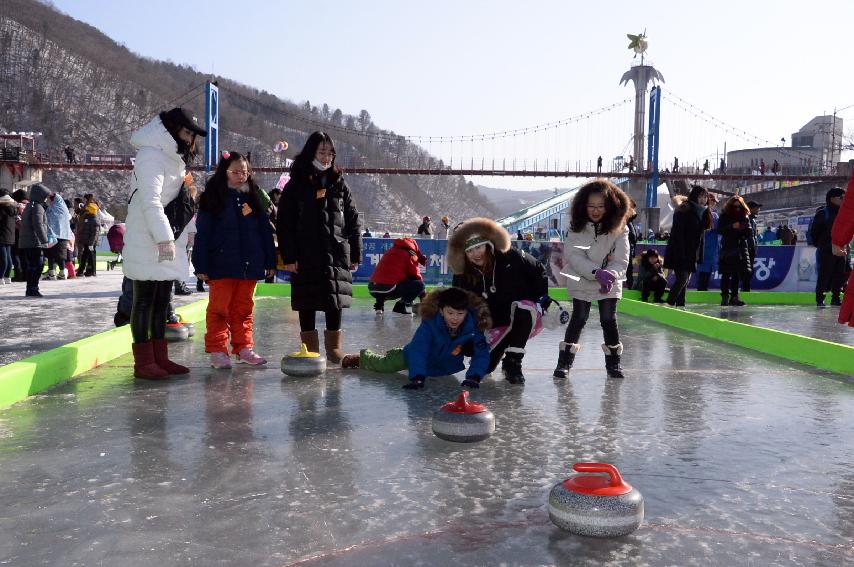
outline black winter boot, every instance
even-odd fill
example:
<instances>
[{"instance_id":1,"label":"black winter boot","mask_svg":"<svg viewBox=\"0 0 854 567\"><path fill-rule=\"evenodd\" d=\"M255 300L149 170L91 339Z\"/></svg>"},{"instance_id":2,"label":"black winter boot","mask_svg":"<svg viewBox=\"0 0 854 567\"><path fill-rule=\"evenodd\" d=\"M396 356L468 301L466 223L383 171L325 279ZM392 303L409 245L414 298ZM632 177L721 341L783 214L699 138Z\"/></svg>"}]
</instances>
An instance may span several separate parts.
<instances>
[{"instance_id":1,"label":"black winter boot","mask_svg":"<svg viewBox=\"0 0 854 567\"><path fill-rule=\"evenodd\" d=\"M525 353L524 349L513 347L507 349L502 362L502 369L505 375L505 379L512 384L525 384L525 378L522 372L522 360Z\"/></svg>"},{"instance_id":2,"label":"black winter boot","mask_svg":"<svg viewBox=\"0 0 854 567\"><path fill-rule=\"evenodd\" d=\"M568 343L561 341L559 348L559 353L557 365L553 375L556 378L566 378L569 370L572 366L576 354L580 349L580 345L575 343Z\"/></svg>"},{"instance_id":3,"label":"black winter boot","mask_svg":"<svg viewBox=\"0 0 854 567\"><path fill-rule=\"evenodd\" d=\"M721 306L729 306L730 303L729 294L725 292L722 292L721 295L722 299L721 302Z\"/></svg>"},{"instance_id":4,"label":"black winter boot","mask_svg":"<svg viewBox=\"0 0 854 567\"><path fill-rule=\"evenodd\" d=\"M611 378L624 378L620 364L621 356L623 349L622 343L618 343L618 344L610 346L602 343L602 348L605 355L605 364L608 376Z\"/></svg>"}]
</instances>

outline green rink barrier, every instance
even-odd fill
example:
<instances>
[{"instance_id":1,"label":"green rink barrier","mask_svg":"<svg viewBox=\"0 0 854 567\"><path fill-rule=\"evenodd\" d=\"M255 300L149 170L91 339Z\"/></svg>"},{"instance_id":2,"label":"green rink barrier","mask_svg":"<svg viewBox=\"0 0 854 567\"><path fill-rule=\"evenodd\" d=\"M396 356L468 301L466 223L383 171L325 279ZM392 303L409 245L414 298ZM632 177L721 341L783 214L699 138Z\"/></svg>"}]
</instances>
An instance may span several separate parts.
<instances>
[{"instance_id":1,"label":"green rink barrier","mask_svg":"<svg viewBox=\"0 0 854 567\"><path fill-rule=\"evenodd\" d=\"M759 305L813 305L815 301L815 294L811 292L746 292L739 295L748 304ZM291 285L287 283L277 283L273 284L259 283L256 287L256 297L291 297ZM711 304L719 304L721 299L720 291L688 291L686 297L686 303ZM563 287L549 288L549 295L554 299L560 301L569 301L567 289ZM371 298L367 288L367 284L353 284L353 298ZM623 290L623 298L627 299L640 300L642 294L637 290ZM428 291L438 286L427 286Z\"/></svg>"},{"instance_id":2,"label":"green rink barrier","mask_svg":"<svg viewBox=\"0 0 854 567\"><path fill-rule=\"evenodd\" d=\"M854 347L777 330L764 328L681 310L659 304L651 304L624 298L620 303L619 311L626 314L647 319L682 330L712 338L719 341L779 357L796 362L854 377Z\"/></svg>"},{"instance_id":3,"label":"green rink barrier","mask_svg":"<svg viewBox=\"0 0 854 567\"><path fill-rule=\"evenodd\" d=\"M0 408L6 407L27 397L66 381L111 360L127 354L131 349L132 340L129 326L124 326L96 334L4 366L0 367ZM204 299L179 307L176 311L187 323L204 319L208 300Z\"/></svg>"}]
</instances>

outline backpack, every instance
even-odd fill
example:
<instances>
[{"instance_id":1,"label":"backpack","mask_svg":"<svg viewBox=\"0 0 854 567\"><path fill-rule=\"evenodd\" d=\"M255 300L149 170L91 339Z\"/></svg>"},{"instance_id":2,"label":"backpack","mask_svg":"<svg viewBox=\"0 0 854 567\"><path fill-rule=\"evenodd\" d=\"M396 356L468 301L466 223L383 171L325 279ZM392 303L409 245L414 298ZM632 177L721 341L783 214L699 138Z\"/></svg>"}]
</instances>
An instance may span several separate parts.
<instances>
[{"instance_id":1,"label":"backpack","mask_svg":"<svg viewBox=\"0 0 854 567\"><path fill-rule=\"evenodd\" d=\"M815 236L813 232L813 225L815 218L814 216L808 226L806 234L807 244L811 246L815 246ZM826 206L819 208L824 214L825 224L829 221L830 214Z\"/></svg>"}]
</instances>

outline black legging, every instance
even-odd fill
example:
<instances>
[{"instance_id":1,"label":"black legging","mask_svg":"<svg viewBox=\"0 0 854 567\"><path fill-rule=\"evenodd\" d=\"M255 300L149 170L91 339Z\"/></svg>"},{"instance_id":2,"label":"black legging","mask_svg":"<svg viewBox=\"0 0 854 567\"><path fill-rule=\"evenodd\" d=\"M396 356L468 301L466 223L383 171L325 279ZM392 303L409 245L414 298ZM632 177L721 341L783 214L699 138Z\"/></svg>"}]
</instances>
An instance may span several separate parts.
<instances>
[{"instance_id":1,"label":"black legging","mask_svg":"<svg viewBox=\"0 0 854 567\"><path fill-rule=\"evenodd\" d=\"M604 340L606 345L613 346L620 343L616 314L618 298L598 299L598 305L600 320L603 331ZM572 315L565 334L565 342L574 344L578 343L582 331L588 319L591 307L591 302L573 299Z\"/></svg>"},{"instance_id":2,"label":"black legging","mask_svg":"<svg viewBox=\"0 0 854 567\"><path fill-rule=\"evenodd\" d=\"M304 332L315 330L316 326L316 312L312 310L302 310L298 312L301 331ZM342 311L340 310L325 311L326 329L330 331L336 331L341 329Z\"/></svg>"},{"instance_id":3,"label":"black legging","mask_svg":"<svg viewBox=\"0 0 854 567\"><path fill-rule=\"evenodd\" d=\"M667 302L668 304L678 306L685 306L685 296L688 282L691 276L692 272L684 270L675 270L676 278L672 286L668 295Z\"/></svg>"},{"instance_id":4,"label":"black legging","mask_svg":"<svg viewBox=\"0 0 854 567\"><path fill-rule=\"evenodd\" d=\"M739 273L721 273L721 279L720 288L723 295L729 294L735 297L739 294Z\"/></svg>"},{"instance_id":5,"label":"black legging","mask_svg":"<svg viewBox=\"0 0 854 567\"><path fill-rule=\"evenodd\" d=\"M164 339L169 301L173 283L171 280L159 281L147 281L133 280L133 301L130 324L134 343L143 343L153 339Z\"/></svg>"},{"instance_id":6,"label":"black legging","mask_svg":"<svg viewBox=\"0 0 854 567\"><path fill-rule=\"evenodd\" d=\"M514 313L512 324L506 335L503 338L490 352L490 361L488 373L493 371L501 360L506 350L510 347L524 349L533 327L534 322L530 312L526 309L522 308L517 308Z\"/></svg>"}]
</instances>

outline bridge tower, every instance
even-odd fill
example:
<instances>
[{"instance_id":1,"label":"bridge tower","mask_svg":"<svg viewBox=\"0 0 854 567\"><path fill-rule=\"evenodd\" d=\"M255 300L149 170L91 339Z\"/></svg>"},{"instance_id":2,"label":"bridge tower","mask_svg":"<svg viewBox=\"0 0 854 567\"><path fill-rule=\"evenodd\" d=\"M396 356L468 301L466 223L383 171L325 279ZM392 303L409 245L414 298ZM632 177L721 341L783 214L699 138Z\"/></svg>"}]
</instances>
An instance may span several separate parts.
<instances>
[{"instance_id":1,"label":"bridge tower","mask_svg":"<svg viewBox=\"0 0 854 567\"><path fill-rule=\"evenodd\" d=\"M645 32L637 35L627 34L630 41L629 49L635 52L635 60L640 56L640 60L634 62L629 70L623 74L619 84L624 85L631 81L635 84L635 103L633 141L633 155L635 166L635 171L642 172L646 169L645 165L644 154L646 143L645 129L646 117L646 102L649 83L655 81L664 82L663 76L649 61L645 61L645 52L648 46L648 41ZM652 226L654 230L658 230L657 208L653 208L647 201L647 181L640 179L629 179L629 194L643 210L639 212L639 217L642 221L645 229Z\"/></svg>"}]
</instances>

